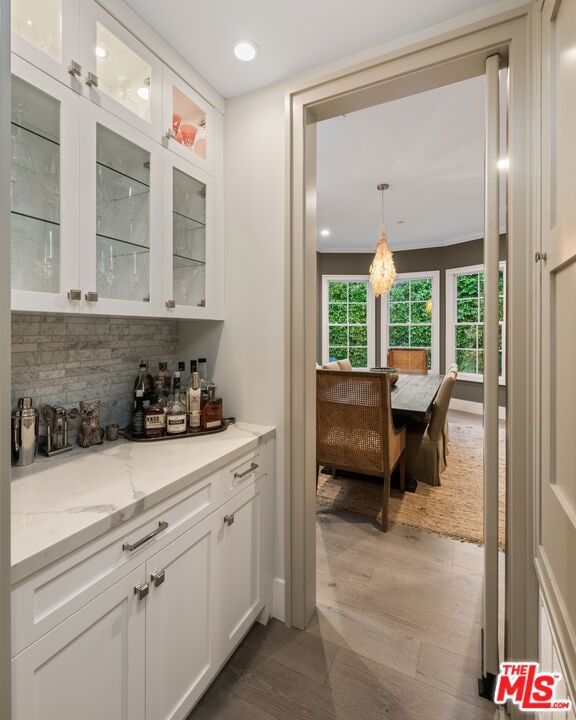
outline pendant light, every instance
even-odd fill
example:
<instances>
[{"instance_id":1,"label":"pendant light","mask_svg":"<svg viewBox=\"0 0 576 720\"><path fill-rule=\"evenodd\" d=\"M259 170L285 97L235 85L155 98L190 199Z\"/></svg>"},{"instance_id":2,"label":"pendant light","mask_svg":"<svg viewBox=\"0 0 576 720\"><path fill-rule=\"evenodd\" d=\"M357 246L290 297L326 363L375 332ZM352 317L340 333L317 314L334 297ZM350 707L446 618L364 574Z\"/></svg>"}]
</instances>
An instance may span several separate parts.
<instances>
[{"instance_id":1,"label":"pendant light","mask_svg":"<svg viewBox=\"0 0 576 720\"><path fill-rule=\"evenodd\" d=\"M375 256L370 266L369 272L370 278L370 284L375 295L384 295L388 293L396 277L396 272L391 251L387 247L386 231L384 225L384 191L389 188L389 184L385 183L381 183L376 187L382 194L381 217L380 233L376 248Z\"/></svg>"}]
</instances>

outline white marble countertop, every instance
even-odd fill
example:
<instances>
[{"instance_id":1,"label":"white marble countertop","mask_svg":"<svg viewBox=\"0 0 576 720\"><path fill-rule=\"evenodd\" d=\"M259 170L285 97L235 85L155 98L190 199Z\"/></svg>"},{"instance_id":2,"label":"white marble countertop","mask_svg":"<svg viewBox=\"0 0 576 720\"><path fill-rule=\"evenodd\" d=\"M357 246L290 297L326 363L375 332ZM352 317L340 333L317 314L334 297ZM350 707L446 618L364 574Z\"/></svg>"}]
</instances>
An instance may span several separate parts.
<instances>
[{"instance_id":1,"label":"white marble countertop","mask_svg":"<svg viewBox=\"0 0 576 720\"><path fill-rule=\"evenodd\" d=\"M134 442L122 439L85 449L77 447L66 453L49 458L38 456L32 465L22 468L12 468L11 496L12 500L12 583L16 582L156 504L255 447L260 439L274 436L275 428L236 422L221 433L197 437L148 443Z\"/></svg>"}]
</instances>

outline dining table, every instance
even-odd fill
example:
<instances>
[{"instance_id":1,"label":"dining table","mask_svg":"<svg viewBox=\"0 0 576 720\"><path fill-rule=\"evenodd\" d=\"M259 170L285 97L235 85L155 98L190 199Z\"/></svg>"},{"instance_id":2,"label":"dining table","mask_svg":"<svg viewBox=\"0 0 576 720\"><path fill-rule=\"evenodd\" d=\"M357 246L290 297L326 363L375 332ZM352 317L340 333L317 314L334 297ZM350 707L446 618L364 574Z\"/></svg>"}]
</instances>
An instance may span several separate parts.
<instances>
[{"instance_id":1,"label":"dining table","mask_svg":"<svg viewBox=\"0 0 576 720\"><path fill-rule=\"evenodd\" d=\"M412 419L424 423L428 423L430 419L434 400L438 392L444 376L436 373L399 373L398 379L391 390L391 408L394 416L401 416L403 420Z\"/></svg>"}]
</instances>

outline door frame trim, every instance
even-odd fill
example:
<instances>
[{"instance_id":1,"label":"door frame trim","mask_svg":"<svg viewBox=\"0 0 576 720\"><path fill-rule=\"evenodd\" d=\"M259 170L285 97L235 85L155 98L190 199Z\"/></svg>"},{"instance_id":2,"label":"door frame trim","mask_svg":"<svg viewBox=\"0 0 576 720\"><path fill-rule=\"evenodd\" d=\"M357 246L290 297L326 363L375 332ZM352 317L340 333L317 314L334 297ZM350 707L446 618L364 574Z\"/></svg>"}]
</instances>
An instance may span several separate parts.
<instances>
[{"instance_id":1,"label":"door frame trim","mask_svg":"<svg viewBox=\"0 0 576 720\"><path fill-rule=\"evenodd\" d=\"M533 255L536 234L530 209L538 188L531 172L533 159L528 151L532 137L530 116L533 64L529 54L533 5L526 5L353 67L288 92L286 100L288 138L287 149L288 254L287 259L287 339L289 363L286 390L286 536L287 622L302 628L309 623L315 608L315 412L315 336L316 310L315 169L309 156L314 155L316 121L484 73L484 58L498 51L510 64L510 97L509 144L511 156L508 196L509 331L507 340L508 376L507 529L506 656L512 658L536 658L538 643L538 589L533 566L534 550L534 494L525 490L536 486L531 454L535 379L531 355L534 331Z\"/></svg>"}]
</instances>

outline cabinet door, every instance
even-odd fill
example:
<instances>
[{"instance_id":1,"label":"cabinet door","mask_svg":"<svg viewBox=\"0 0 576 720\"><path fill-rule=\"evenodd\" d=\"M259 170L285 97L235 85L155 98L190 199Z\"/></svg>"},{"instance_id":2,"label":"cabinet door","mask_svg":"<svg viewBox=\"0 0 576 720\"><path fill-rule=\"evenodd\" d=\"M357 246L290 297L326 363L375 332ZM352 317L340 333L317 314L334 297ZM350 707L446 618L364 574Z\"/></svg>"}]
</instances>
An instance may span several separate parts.
<instances>
[{"instance_id":1,"label":"cabinet door","mask_svg":"<svg viewBox=\"0 0 576 720\"><path fill-rule=\"evenodd\" d=\"M186 160L193 163L210 174L214 174L214 146L216 139L213 108L177 75L164 65L163 72L163 128L165 141L168 148Z\"/></svg>"},{"instance_id":2,"label":"cabinet door","mask_svg":"<svg viewBox=\"0 0 576 720\"><path fill-rule=\"evenodd\" d=\"M82 103L80 140L82 189L80 207L80 226L81 258L80 285L86 298L84 310L108 314L147 315L158 313L161 281L160 267L162 258L159 243L161 239L161 146L116 118L88 103Z\"/></svg>"},{"instance_id":3,"label":"cabinet door","mask_svg":"<svg viewBox=\"0 0 576 720\"><path fill-rule=\"evenodd\" d=\"M80 20L80 39L83 88L83 94L95 103L156 140L160 142L162 119L162 62L119 23L95 2L85 2Z\"/></svg>"},{"instance_id":4,"label":"cabinet door","mask_svg":"<svg viewBox=\"0 0 576 720\"><path fill-rule=\"evenodd\" d=\"M34 310L73 311L76 307L67 299L67 291L78 284L78 250L77 245L78 223L78 99L75 94L17 57L13 57L12 97L11 224L11 280L13 309Z\"/></svg>"},{"instance_id":5,"label":"cabinet door","mask_svg":"<svg viewBox=\"0 0 576 720\"><path fill-rule=\"evenodd\" d=\"M118 720L141 720L144 716L145 650L145 604L134 591L134 587L144 579L141 569L131 573L13 659L13 720L43 720L55 718L59 720L101 720L107 718Z\"/></svg>"},{"instance_id":6,"label":"cabinet door","mask_svg":"<svg viewBox=\"0 0 576 720\"><path fill-rule=\"evenodd\" d=\"M72 61L78 61L78 43L79 3L75 0L11 0L12 51L61 82L77 90L82 86L77 76L69 72Z\"/></svg>"},{"instance_id":7,"label":"cabinet door","mask_svg":"<svg viewBox=\"0 0 576 720\"><path fill-rule=\"evenodd\" d=\"M164 249L164 278L165 312L168 316L181 318L194 317L213 317L214 277L214 202L213 181L210 176L174 155L167 152L164 161L164 206L167 210L165 219L166 227Z\"/></svg>"},{"instance_id":8,"label":"cabinet door","mask_svg":"<svg viewBox=\"0 0 576 720\"><path fill-rule=\"evenodd\" d=\"M223 657L227 657L244 636L262 609L261 571L262 481L258 480L224 505L220 512L220 527L218 536L220 565L219 592L220 611L219 615L221 651Z\"/></svg>"},{"instance_id":9,"label":"cabinet door","mask_svg":"<svg viewBox=\"0 0 576 720\"><path fill-rule=\"evenodd\" d=\"M146 632L146 715L148 720L182 720L210 682L219 662L214 648L215 608L215 557L217 513L215 513L185 533L152 558L146 565L150 591L147 601Z\"/></svg>"}]
</instances>

